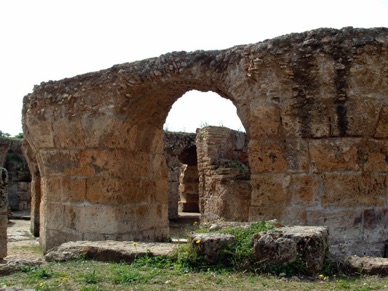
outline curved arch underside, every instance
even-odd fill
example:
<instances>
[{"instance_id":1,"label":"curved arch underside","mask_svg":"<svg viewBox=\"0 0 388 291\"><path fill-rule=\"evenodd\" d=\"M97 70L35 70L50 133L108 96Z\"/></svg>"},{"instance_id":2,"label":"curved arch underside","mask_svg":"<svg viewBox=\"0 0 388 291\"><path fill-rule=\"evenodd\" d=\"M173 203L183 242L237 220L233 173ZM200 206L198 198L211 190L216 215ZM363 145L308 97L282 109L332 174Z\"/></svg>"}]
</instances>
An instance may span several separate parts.
<instances>
[{"instance_id":1,"label":"curved arch underside","mask_svg":"<svg viewBox=\"0 0 388 291\"><path fill-rule=\"evenodd\" d=\"M341 30L320 29L299 34L292 34L250 45L243 45L219 51L174 52L155 58L113 66L112 68L39 85L24 100L23 116L24 136L39 168L41 191L40 237L45 250L69 240L162 240L168 237L167 173L163 152L163 124L173 103L188 90L213 91L233 102L250 139L249 156L252 189L249 216L250 220L269 219L276 218L288 224L329 225L334 243L346 238L354 252L366 241L371 251L377 252L387 238L388 180L388 28L363 29L345 28Z\"/></svg>"}]
</instances>

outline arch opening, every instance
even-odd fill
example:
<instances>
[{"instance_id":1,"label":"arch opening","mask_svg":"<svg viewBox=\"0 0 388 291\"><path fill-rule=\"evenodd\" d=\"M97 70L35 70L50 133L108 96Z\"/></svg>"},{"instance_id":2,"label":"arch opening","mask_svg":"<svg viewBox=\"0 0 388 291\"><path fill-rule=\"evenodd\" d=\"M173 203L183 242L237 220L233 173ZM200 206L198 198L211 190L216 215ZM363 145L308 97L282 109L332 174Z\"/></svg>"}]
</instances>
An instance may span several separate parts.
<instances>
[{"instance_id":1,"label":"arch opening","mask_svg":"<svg viewBox=\"0 0 388 291\"><path fill-rule=\"evenodd\" d=\"M224 98L213 92L203 93L193 90L186 93L173 104L164 124L165 138L165 151L168 174L169 219L175 221L185 216L185 212L193 213L199 211L201 221L229 220L248 221L248 216L251 190L250 181L250 173L248 159L248 138L243 125L237 113L237 109L231 101ZM175 159L171 157L172 149L168 154L168 149L172 143L176 144Z\"/></svg>"},{"instance_id":2,"label":"arch opening","mask_svg":"<svg viewBox=\"0 0 388 291\"><path fill-rule=\"evenodd\" d=\"M163 127L165 131L182 132L196 132L196 129L207 126L217 126L226 127L235 130L245 132L246 131L237 113L237 109L231 100L222 97L218 94L212 91L206 92L202 92L195 90L190 90L184 94L177 100L174 103L168 114Z\"/></svg>"}]
</instances>

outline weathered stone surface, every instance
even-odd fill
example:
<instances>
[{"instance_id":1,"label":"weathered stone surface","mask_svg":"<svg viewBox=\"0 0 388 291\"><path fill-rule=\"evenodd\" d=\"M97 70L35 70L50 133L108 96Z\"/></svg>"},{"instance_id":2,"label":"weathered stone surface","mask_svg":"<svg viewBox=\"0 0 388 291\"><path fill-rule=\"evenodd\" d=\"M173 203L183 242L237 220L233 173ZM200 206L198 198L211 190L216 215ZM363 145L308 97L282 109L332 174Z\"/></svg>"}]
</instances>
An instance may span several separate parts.
<instances>
[{"instance_id":1,"label":"weathered stone surface","mask_svg":"<svg viewBox=\"0 0 388 291\"><path fill-rule=\"evenodd\" d=\"M216 198L229 206L210 212L215 217L240 211L241 215L226 218L253 221L258 218L277 219L285 224L306 223L318 213L346 213L355 209L363 213L372 209L379 213L388 208L387 191L387 137L386 130L388 85L386 81L386 69L388 65L388 28L358 29L348 27L340 30L322 29L284 36L249 45L243 45L220 51L173 52L156 58L120 65L98 72L90 73L59 81L42 83L24 98L23 121L26 149L29 149L28 160L38 172L32 173L35 193L41 193L40 233L42 245L45 250L71 239L119 239L162 240L168 236L168 172L163 145L163 126L168 112L175 101L189 90L213 91L233 102L249 138L246 152L239 150L240 156L224 157L228 160L239 160L252 180L243 180L244 187L222 184L224 180L200 180L200 185L217 185L222 187L205 187L199 206L203 217L211 193L218 190L229 191L227 196ZM388 233L382 230L386 224L385 220L372 219L377 235L372 235L373 227L356 224L340 233L341 227L332 215L330 224L322 219L321 223L339 236L334 243L352 248L359 243L368 242L374 249L388 238ZM225 146L212 144L208 149L208 157L218 157L224 153ZM231 168L219 170L218 176L241 177L241 172ZM352 234L360 227L364 235L357 238ZM209 159L201 162L214 166L214 158ZM217 167L206 169L216 174ZM240 202L233 205L233 197ZM235 193L240 188L245 190L241 193Z\"/></svg>"},{"instance_id":2,"label":"weathered stone surface","mask_svg":"<svg viewBox=\"0 0 388 291\"><path fill-rule=\"evenodd\" d=\"M355 272L363 274L376 275L388 275L388 260L387 258L375 257L364 257L352 256L348 258L347 258L345 262L346 265L351 268L352 271Z\"/></svg>"},{"instance_id":3,"label":"weathered stone surface","mask_svg":"<svg viewBox=\"0 0 388 291\"><path fill-rule=\"evenodd\" d=\"M108 241L82 241L68 242L52 249L44 256L47 261L68 261L77 258L87 258L99 261L120 262L132 262L136 257L149 255L154 256L168 256L173 252L176 245L169 243L145 243L129 241L128 242L112 241L106 240Z\"/></svg>"},{"instance_id":4,"label":"weathered stone surface","mask_svg":"<svg viewBox=\"0 0 388 291\"><path fill-rule=\"evenodd\" d=\"M30 260L18 259L14 259L12 260L7 261L4 263L0 263L0 276L5 275L7 275L20 271L23 266L30 266L30 267L34 266L38 266L42 264L44 260Z\"/></svg>"},{"instance_id":5,"label":"weathered stone surface","mask_svg":"<svg viewBox=\"0 0 388 291\"><path fill-rule=\"evenodd\" d=\"M7 235L8 213L8 193L7 189L8 183L8 179L7 170L3 168L0 167L0 260L7 256Z\"/></svg>"},{"instance_id":6,"label":"weathered stone surface","mask_svg":"<svg viewBox=\"0 0 388 291\"><path fill-rule=\"evenodd\" d=\"M270 263L277 264L290 263L295 262L298 258L305 266L307 272L314 273L321 270L328 250L328 232L327 228L323 227L293 226L295 227L282 227L275 230L257 234L253 238L253 245L255 258L258 263Z\"/></svg>"},{"instance_id":7,"label":"weathered stone surface","mask_svg":"<svg viewBox=\"0 0 388 291\"><path fill-rule=\"evenodd\" d=\"M195 158L195 166L197 163L196 155L195 136L197 136L193 133L183 133L165 132L164 139L164 153L168 170L168 190L169 196L168 203L169 207L168 218L173 220L178 218L178 201L180 201L179 188L179 180L182 170L183 165L188 163L194 156ZM190 157L190 159L190 160L186 160L186 157ZM196 204L198 209L198 201ZM184 161L183 163L182 158Z\"/></svg>"},{"instance_id":8,"label":"weathered stone surface","mask_svg":"<svg viewBox=\"0 0 388 291\"><path fill-rule=\"evenodd\" d=\"M8 172L8 189L9 207L13 210L19 211L28 210L31 208L31 197L30 186L31 178L28 167L26 159L22 152L22 141L12 139L9 143L10 146L7 153L4 165Z\"/></svg>"},{"instance_id":9,"label":"weathered stone surface","mask_svg":"<svg viewBox=\"0 0 388 291\"><path fill-rule=\"evenodd\" d=\"M248 166L247 155L247 148L248 140L245 133L239 132L223 127L210 126L197 130L196 145L197 143L198 161L200 208L203 221L216 221L220 219L228 221L248 221L249 206L251 195L250 175Z\"/></svg>"},{"instance_id":10,"label":"weathered stone surface","mask_svg":"<svg viewBox=\"0 0 388 291\"><path fill-rule=\"evenodd\" d=\"M10 144L10 140L6 138L0 137L0 167L4 167L5 162L8 152Z\"/></svg>"},{"instance_id":11,"label":"weathered stone surface","mask_svg":"<svg viewBox=\"0 0 388 291\"><path fill-rule=\"evenodd\" d=\"M276 264L291 263L296 261L297 257L297 244L292 239L284 237L282 233L278 232L271 232L273 233L258 234L253 237L253 245L255 260L259 263L263 263L267 264L269 263Z\"/></svg>"},{"instance_id":12,"label":"weathered stone surface","mask_svg":"<svg viewBox=\"0 0 388 291\"><path fill-rule=\"evenodd\" d=\"M291 239L296 243L298 256L301 261L305 263L306 270L312 273L317 272L321 270L328 250L328 241L329 233L327 227L303 226L294 226L292 227L283 227L278 229L283 233L285 238Z\"/></svg>"},{"instance_id":13,"label":"weathered stone surface","mask_svg":"<svg viewBox=\"0 0 388 291\"><path fill-rule=\"evenodd\" d=\"M192 246L196 251L199 254L204 256L204 259L207 263L214 264L218 263L222 257L220 257L222 250L231 245L236 241L234 236L229 234L213 233L200 233L194 234L191 238L191 242Z\"/></svg>"}]
</instances>

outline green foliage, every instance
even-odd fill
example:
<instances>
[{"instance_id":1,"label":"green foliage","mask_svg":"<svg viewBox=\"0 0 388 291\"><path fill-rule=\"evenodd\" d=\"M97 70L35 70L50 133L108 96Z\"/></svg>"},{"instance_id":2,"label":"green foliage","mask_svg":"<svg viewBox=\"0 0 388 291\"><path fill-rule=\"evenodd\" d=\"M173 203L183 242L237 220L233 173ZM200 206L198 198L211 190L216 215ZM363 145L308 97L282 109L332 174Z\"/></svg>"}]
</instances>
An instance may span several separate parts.
<instances>
[{"instance_id":1,"label":"green foliage","mask_svg":"<svg viewBox=\"0 0 388 291\"><path fill-rule=\"evenodd\" d=\"M0 137L2 137L7 138L11 136L9 133L6 133L0 130Z\"/></svg>"},{"instance_id":2,"label":"green foliage","mask_svg":"<svg viewBox=\"0 0 388 291\"><path fill-rule=\"evenodd\" d=\"M20 133L15 136L13 136L17 139L23 139L24 137L23 133Z\"/></svg>"},{"instance_id":3,"label":"green foliage","mask_svg":"<svg viewBox=\"0 0 388 291\"><path fill-rule=\"evenodd\" d=\"M190 242L187 243L179 246L172 257L173 260L175 264L175 269L180 271L187 272L190 270L196 270L205 269L210 267L205 261L202 255L200 255L197 251L192 245Z\"/></svg>"},{"instance_id":4,"label":"green foliage","mask_svg":"<svg viewBox=\"0 0 388 291\"><path fill-rule=\"evenodd\" d=\"M225 250L225 254L229 259L232 266L236 269L247 269L251 264L253 258L253 254L252 239L253 235L257 233L274 229L272 225L264 221L252 224L246 228L227 228L220 231L221 233L225 233L233 235L236 239L236 243L230 247Z\"/></svg>"},{"instance_id":5,"label":"green foliage","mask_svg":"<svg viewBox=\"0 0 388 291\"><path fill-rule=\"evenodd\" d=\"M82 290L86 291L109 290L294 290L354 290L358 291L377 290L387 290L388 282L388 276L369 276L365 275L359 276L349 276L333 275L329 277L324 275L293 278L285 278L269 274L236 271L232 268L220 267L203 268L199 271L183 267L179 267L177 262L169 258L146 256L137 258L132 264L121 264L84 260L72 261L61 263L48 263L43 267L22 267L22 271L0 277L0 289L21 286L25 289L46 290ZM85 278L94 279L94 273L99 283L87 283ZM49 278L38 278L45 272L53 275Z\"/></svg>"},{"instance_id":6,"label":"green foliage","mask_svg":"<svg viewBox=\"0 0 388 291\"><path fill-rule=\"evenodd\" d=\"M8 163L16 163L14 164L24 163L24 162L19 155L13 153L9 153L6 157L7 164Z\"/></svg>"},{"instance_id":7,"label":"green foliage","mask_svg":"<svg viewBox=\"0 0 388 291\"><path fill-rule=\"evenodd\" d=\"M27 272L31 278L40 279L47 279L52 278L54 274L50 269L43 267L37 266L39 267L32 267L24 266L23 269L20 270L23 272Z\"/></svg>"},{"instance_id":8,"label":"green foliage","mask_svg":"<svg viewBox=\"0 0 388 291\"><path fill-rule=\"evenodd\" d=\"M82 275L82 277L87 284L97 284L100 280L99 276L96 273L94 269L92 272L89 272Z\"/></svg>"}]
</instances>

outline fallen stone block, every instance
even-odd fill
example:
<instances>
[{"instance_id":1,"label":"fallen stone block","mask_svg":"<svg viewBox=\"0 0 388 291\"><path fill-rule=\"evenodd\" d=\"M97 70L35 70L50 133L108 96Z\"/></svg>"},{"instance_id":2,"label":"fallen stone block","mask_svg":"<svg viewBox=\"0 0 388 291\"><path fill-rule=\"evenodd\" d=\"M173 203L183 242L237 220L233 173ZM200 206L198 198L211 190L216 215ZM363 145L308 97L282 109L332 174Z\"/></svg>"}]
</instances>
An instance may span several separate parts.
<instances>
[{"instance_id":1,"label":"fallen stone block","mask_svg":"<svg viewBox=\"0 0 388 291\"><path fill-rule=\"evenodd\" d=\"M388 275L388 258L376 257L365 257L351 256L345 260L345 265L351 269L351 271L364 274L375 275Z\"/></svg>"},{"instance_id":2,"label":"fallen stone block","mask_svg":"<svg viewBox=\"0 0 388 291\"><path fill-rule=\"evenodd\" d=\"M279 228L274 231L270 231L254 235L253 239L254 255L257 262L265 262L277 264L292 263L297 260L303 262L306 271L310 273L315 273L322 269L328 247L328 231L326 227L302 226L293 226L289 227L283 227Z\"/></svg>"},{"instance_id":3,"label":"fallen stone block","mask_svg":"<svg viewBox=\"0 0 388 291\"><path fill-rule=\"evenodd\" d=\"M291 263L296 261L297 257L297 244L291 239L284 237L283 233L279 232L268 232L263 234L257 234L253 237L253 241L254 255L256 262L261 263L269 263L276 264Z\"/></svg>"},{"instance_id":4,"label":"fallen stone block","mask_svg":"<svg viewBox=\"0 0 388 291\"><path fill-rule=\"evenodd\" d=\"M75 259L91 259L99 261L118 262L132 262L135 258L148 255L155 256L168 256L172 253L176 245L169 243L153 243L113 241L84 241L68 242L49 250L45 256L46 261L69 261Z\"/></svg>"},{"instance_id":5,"label":"fallen stone block","mask_svg":"<svg viewBox=\"0 0 388 291\"><path fill-rule=\"evenodd\" d=\"M191 243L193 248L195 249L198 254L203 255L206 262L210 264L217 264L221 259L220 255L222 250L229 245L234 244L236 240L234 236L229 234L213 233L199 233L193 235L191 239Z\"/></svg>"},{"instance_id":6,"label":"fallen stone block","mask_svg":"<svg viewBox=\"0 0 388 291\"><path fill-rule=\"evenodd\" d=\"M4 261L4 263L0 263L0 276L8 275L19 271L24 267L27 266L31 267L36 266L43 264L43 261L40 259L36 260L32 260L14 259L15 260Z\"/></svg>"}]
</instances>

